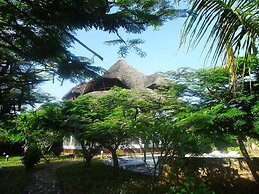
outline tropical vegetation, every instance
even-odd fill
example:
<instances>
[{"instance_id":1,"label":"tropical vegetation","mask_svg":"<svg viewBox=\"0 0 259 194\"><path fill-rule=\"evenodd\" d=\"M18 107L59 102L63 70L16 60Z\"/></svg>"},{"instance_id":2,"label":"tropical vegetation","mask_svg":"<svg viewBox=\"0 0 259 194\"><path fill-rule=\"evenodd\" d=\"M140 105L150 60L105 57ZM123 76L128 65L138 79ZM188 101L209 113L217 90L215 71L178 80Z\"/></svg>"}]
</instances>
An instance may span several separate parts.
<instances>
[{"instance_id":1,"label":"tropical vegetation","mask_svg":"<svg viewBox=\"0 0 259 194\"><path fill-rule=\"evenodd\" d=\"M258 100L259 62L258 48L259 26L259 5L257 0L211 0L189 0L191 8L183 30L182 44L190 41L189 47L196 47L208 32L207 44L211 42L208 53L216 63L222 59L223 66L215 66L215 68L194 70L186 68L164 74L170 82L167 86L149 90L129 90L115 87L108 91L94 92L81 96L76 99L45 103L36 110L27 111L24 105L32 105L50 100L49 96L36 91L41 82L57 77L61 82L66 79L73 81L83 81L87 78L96 78L103 72L102 67L94 67L89 57L75 56L68 50L74 41L102 60L100 55L76 38L76 29L97 29L117 34L119 39L109 43L122 44L121 53L126 55L132 45L142 43L138 39L126 43L118 33L120 28L131 33L141 33L149 26L159 26L172 17L175 11L169 1L134 1L128 0L106 1L42 1L0 0L0 138L0 142L16 142L23 144L24 152L22 162L27 169L31 169L43 159L48 163L53 155L59 156L62 150L60 144L64 138L73 135L81 144L85 168L80 163L57 171L69 194L71 190L68 178L78 175L88 182L78 187L78 193L90 188L93 193L99 191L100 177L93 172L103 172L108 169L108 175L102 175L111 177L111 169L96 161L92 162L94 157L102 148L110 151L112 158L114 179L104 181L105 188L119 193L136 191L143 192L138 186L142 184L141 179L146 179L150 188L150 193L160 192L169 193L199 192L200 193L213 192L206 184L213 188L213 183L205 181L181 162L188 156L196 157L215 149L226 150L230 147L238 147L247 164L255 182L259 183L258 170L256 159L252 158L246 147L247 140L259 141L259 104ZM141 139L145 163L147 152L151 154L154 163L153 178L140 176L120 170L117 152L121 145L126 145L136 139ZM163 172L170 160L177 161L179 165L164 180L165 185L159 184L163 176ZM13 172L17 175L26 170L19 167L13 171L0 170L1 175L8 176ZM17 183L20 188L26 177L21 176ZM131 179L127 187L125 183L129 174ZM114 182L119 181L124 186L120 187ZM159 154L159 160L155 160L155 154ZM235 175L233 169L229 176ZM91 175L93 179L86 178Z\"/></svg>"}]
</instances>

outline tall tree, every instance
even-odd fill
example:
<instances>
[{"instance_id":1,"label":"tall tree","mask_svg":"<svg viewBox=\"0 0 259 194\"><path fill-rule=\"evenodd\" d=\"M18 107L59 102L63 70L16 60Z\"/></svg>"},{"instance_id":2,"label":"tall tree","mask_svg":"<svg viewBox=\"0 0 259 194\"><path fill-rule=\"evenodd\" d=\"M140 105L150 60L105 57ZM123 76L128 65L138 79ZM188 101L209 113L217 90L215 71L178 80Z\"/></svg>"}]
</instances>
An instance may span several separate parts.
<instances>
[{"instance_id":1,"label":"tall tree","mask_svg":"<svg viewBox=\"0 0 259 194\"><path fill-rule=\"evenodd\" d=\"M87 31L91 29L97 29L105 31L109 33L118 33L119 29L122 29L129 33L140 33L146 29L149 25L160 25L174 13L170 1L165 0L161 1L131 1L125 0L108 1L104 0L96 1L92 0L88 1L84 0L75 1L67 0L58 1L54 0L47 1L17 0L0 0L0 7L0 94L2 95L0 99L0 116L15 112L24 104L32 104L36 101L32 99L35 86L41 82L52 78L56 75L60 80L69 79L72 81L80 81L97 76L102 70L102 68L92 66L90 58L75 56L68 50L73 43L77 42L84 48L88 50L101 59L103 58L78 39L76 37L76 30L83 29ZM7 91L11 91L9 96Z\"/></svg>"},{"instance_id":2,"label":"tall tree","mask_svg":"<svg viewBox=\"0 0 259 194\"><path fill-rule=\"evenodd\" d=\"M197 97L198 101L197 105L194 105L198 108L194 113L187 116L186 121L190 123L193 126L200 128L201 133L207 133L208 136L215 136L211 139L220 140L228 139L228 138L237 140L240 150L246 161L256 181L259 180L252 160L247 152L243 142L249 137L258 139L258 132L256 128L257 118L256 106L258 102L258 91L257 87L258 81L257 77L258 71L257 64L251 65L249 66L255 68L246 68L245 70L238 70L239 74L237 76L239 80L238 85L239 89L234 99L228 88L228 79L226 76L228 70L221 68L206 70L200 70L193 74L193 78L190 82L189 88L194 98ZM245 76L251 74L251 77L247 77L243 84L242 83L243 71ZM238 63L242 63L248 59L240 58L242 59L238 59ZM258 60L250 60L251 62ZM253 90L249 90L252 86Z\"/></svg>"},{"instance_id":3,"label":"tall tree","mask_svg":"<svg viewBox=\"0 0 259 194\"><path fill-rule=\"evenodd\" d=\"M134 101L134 105L138 111L135 118L134 124L135 130L135 137L140 138L144 146L144 154L147 148L152 157L154 170L152 169L153 176L154 178L161 173L163 169L163 165L169 157L185 157L185 154L204 152L204 147L208 148L210 146L209 141L205 141L206 137L201 133L196 133L197 128L192 128L185 124L184 124L185 115L191 114L188 104L183 102L180 97L185 90L186 86L178 84L172 84L171 88L162 89L163 92L159 91L153 92L147 91L140 93ZM158 153L159 160L155 157Z\"/></svg>"},{"instance_id":4,"label":"tall tree","mask_svg":"<svg viewBox=\"0 0 259 194\"><path fill-rule=\"evenodd\" d=\"M99 118L95 120L91 126L91 132L102 146L110 151L112 155L114 171L115 176L117 176L119 172L119 166L118 157L116 152L120 145L126 144L133 134L131 130L132 126L132 119L135 114L135 109L131 108L130 106L132 99L131 92L124 89L114 88L105 95L98 97L98 102L93 110L99 115Z\"/></svg>"},{"instance_id":5,"label":"tall tree","mask_svg":"<svg viewBox=\"0 0 259 194\"><path fill-rule=\"evenodd\" d=\"M212 55L212 58L216 63L220 57L223 57L223 64L229 69L230 85L231 90L234 98L236 96L237 76L237 69L236 57L243 55L247 58L250 54L256 56L258 53L259 21L259 4L257 0L213 0L209 1L205 0L190 0L191 6L190 13L185 23L182 36L182 44L188 41L189 47L196 47L208 32L208 35L205 46L209 45L209 50L207 54L208 57Z\"/></svg>"},{"instance_id":6,"label":"tall tree","mask_svg":"<svg viewBox=\"0 0 259 194\"><path fill-rule=\"evenodd\" d=\"M39 151L40 155L37 155L43 157L49 163L49 155L53 149L53 146L57 143L61 143L63 136L60 129L61 125L60 124L62 120L60 112L60 104L56 103L51 104L46 104L42 105L42 107L35 111L27 112L22 113L17 116L15 120L15 126L13 126L12 132L9 137L12 141L22 142L24 143L25 163L26 166L26 162L32 162L29 160L33 159L33 155L34 155L33 151Z\"/></svg>"},{"instance_id":7,"label":"tall tree","mask_svg":"<svg viewBox=\"0 0 259 194\"><path fill-rule=\"evenodd\" d=\"M207 31L209 31L209 35L206 42L206 45L211 42L208 55L214 50L215 52L213 53L214 59L218 59L220 55L227 56L227 52L229 45L233 50L233 52L237 57L243 48L246 56L258 53L258 48L259 22L258 18L259 14L258 10L259 6L258 1L254 0L214 0L210 1L202 0L190 0L191 4L191 8L183 30L182 42L185 42L189 34L191 39L190 46L195 47L202 39Z\"/></svg>"},{"instance_id":8,"label":"tall tree","mask_svg":"<svg viewBox=\"0 0 259 194\"><path fill-rule=\"evenodd\" d=\"M61 111L64 120L60 121L61 125L61 129L65 136L69 136L73 135L80 144L82 148L82 153L85 161L86 167L90 168L92 159L99 150L101 146L98 141L98 139L92 131L91 127L92 123L99 119L99 115L95 108L96 108L97 104L97 99L90 96L83 96L74 100L68 101L64 101Z\"/></svg>"}]
</instances>

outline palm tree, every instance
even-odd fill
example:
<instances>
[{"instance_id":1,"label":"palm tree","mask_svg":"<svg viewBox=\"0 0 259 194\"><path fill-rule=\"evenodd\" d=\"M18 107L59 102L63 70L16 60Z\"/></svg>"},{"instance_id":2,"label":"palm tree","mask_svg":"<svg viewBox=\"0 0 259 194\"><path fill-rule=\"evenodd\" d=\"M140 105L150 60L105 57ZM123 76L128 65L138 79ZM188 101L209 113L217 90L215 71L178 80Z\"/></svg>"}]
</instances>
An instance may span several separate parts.
<instances>
[{"instance_id":1,"label":"palm tree","mask_svg":"<svg viewBox=\"0 0 259 194\"><path fill-rule=\"evenodd\" d=\"M206 43L206 47L210 41L208 56L213 53L213 57L212 59L217 61L222 54L227 59L229 45L231 45L234 55L238 56L242 50L246 56L258 53L259 25L259 4L258 0L188 0L192 3L189 15L185 23L182 36L182 43L186 42L188 37L190 36L189 48L194 48L202 39L207 31L210 31Z\"/></svg>"},{"instance_id":2,"label":"palm tree","mask_svg":"<svg viewBox=\"0 0 259 194\"><path fill-rule=\"evenodd\" d=\"M188 0L192 3L189 15L184 25L181 43L183 44L189 41L189 48L195 48L208 31L208 35L205 47L209 45L209 49L207 57L212 55L212 61L217 62L223 55L223 63L229 70L231 90L234 98L236 97L237 69L237 64L235 58L242 54L248 61L249 56L258 56L259 30L259 4L258 0ZM256 181L259 183L259 178L253 166L250 158L246 151L245 147L243 143L243 139L239 135L238 140L240 148Z\"/></svg>"}]
</instances>

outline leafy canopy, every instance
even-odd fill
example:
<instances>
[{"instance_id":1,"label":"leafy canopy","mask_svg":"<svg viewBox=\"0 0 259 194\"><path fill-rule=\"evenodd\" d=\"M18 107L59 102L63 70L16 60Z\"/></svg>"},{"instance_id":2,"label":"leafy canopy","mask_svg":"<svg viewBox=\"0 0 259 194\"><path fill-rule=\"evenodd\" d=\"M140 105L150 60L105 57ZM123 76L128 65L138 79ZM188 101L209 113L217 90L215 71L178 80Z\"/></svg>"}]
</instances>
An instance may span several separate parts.
<instances>
[{"instance_id":1,"label":"leafy canopy","mask_svg":"<svg viewBox=\"0 0 259 194\"><path fill-rule=\"evenodd\" d=\"M168 0L132 1L80 0L78 1L64 0L60 1L54 0L45 1L17 0L0 0L0 119L7 115L14 114L21 109L22 105L31 105L44 100L37 91L37 87L44 81L52 79L56 76L60 80L68 79L73 82L83 81L87 78L94 78L104 71L103 69L92 65L92 61L87 57L81 57L73 55L68 49L76 42L99 58L103 58L76 37L76 31L80 29L88 30L93 29L103 30L109 33L118 33L118 29L122 29L129 33L141 33L150 25L160 25L173 14L172 4Z\"/></svg>"}]
</instances>

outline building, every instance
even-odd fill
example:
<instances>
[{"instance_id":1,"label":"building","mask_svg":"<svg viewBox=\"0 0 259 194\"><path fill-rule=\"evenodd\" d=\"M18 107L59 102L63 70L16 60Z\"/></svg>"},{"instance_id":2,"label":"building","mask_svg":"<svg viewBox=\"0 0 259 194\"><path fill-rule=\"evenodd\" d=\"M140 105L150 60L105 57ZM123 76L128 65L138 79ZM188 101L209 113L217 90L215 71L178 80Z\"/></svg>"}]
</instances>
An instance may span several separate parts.
<instances>
[{"instance_id":1,"label":"building","mask_svg":"<svg viewBox=\"0 0 259 194\"><path fill-rule=\"evenodd\" d=\"M170 82L164 78L161 74L157 73L147 76L137 70L128 64L124 59L119 60L113 65L110 68L105 74L97 78L84 83L82 83L72 88L62 99L75 99L82 95L93 94L102 95L102 93L106 92L112 88L112 87L116 86L127 89L131 89L146 90L151 91L163 85L166 85ZM79 145L73 137L71 137L63 142L63 148L70 152L76 149L80 149Z\"/></svg>"}]
</instances>

